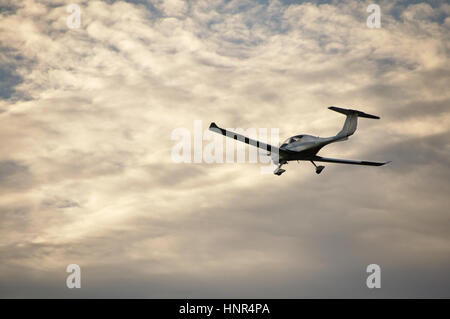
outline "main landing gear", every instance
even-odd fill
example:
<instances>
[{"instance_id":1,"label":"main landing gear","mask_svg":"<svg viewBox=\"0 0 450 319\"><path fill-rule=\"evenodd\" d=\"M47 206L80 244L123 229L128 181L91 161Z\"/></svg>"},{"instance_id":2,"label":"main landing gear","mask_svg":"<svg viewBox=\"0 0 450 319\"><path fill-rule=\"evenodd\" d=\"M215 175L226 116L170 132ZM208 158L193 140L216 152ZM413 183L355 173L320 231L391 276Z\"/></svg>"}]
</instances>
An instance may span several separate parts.
<instances>
[{"instance_id":1,"label":"main landing gear","mask_svg":"<svg viewBox=\"0 0 450 319\"><path fill-rule=\"evenodd\" d=\"M279 176L285 172L286 170L281 168L282 166L283 165L287 163L285 162L283 163L279 163L277 168L274 170L274 174L278 176ZM320 174L325 167L325 166L322 165L318 166L311 160L311 163L315 166L316 170L316 174Z\"/></svg>"},{"instance_id":2,"label":"main landing gear","mask_svg":"<svg viewBox=\"0 0 450 319\"><path fill-rule=\"evenodd\" d=\"M317 166L312 160L311 163L315 166L316 170L316 174L320 174L325 167L326 166L319 165L321 166Z\"/></svg>"}]
</instances>

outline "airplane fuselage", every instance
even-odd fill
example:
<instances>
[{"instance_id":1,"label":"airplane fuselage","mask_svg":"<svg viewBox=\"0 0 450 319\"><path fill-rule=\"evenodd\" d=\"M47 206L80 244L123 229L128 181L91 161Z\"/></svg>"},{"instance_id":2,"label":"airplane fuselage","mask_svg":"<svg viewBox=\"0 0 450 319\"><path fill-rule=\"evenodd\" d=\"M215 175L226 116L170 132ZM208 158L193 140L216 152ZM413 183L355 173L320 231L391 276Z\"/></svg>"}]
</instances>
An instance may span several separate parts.
<instances>
[{"instance_id":1,"label":"airplane fuselage","mask_svg":"<svg viewBox=\"0 0 450 319\"><path fill-rule=\"evenodd\" d=\"M303 134L291 137L287 140L292 140L292 142L284 143L280 146L280 150L279 154L272 154L272 158L275 163L283 163L288 161L297 160L307 160L311 158L317 154L323 147L331 143L342 140L344 139L336 136L331 137L323 138L315 136ZM297 138L299 139L297 141L293 140Z\"/></svg>"}]
</instances>

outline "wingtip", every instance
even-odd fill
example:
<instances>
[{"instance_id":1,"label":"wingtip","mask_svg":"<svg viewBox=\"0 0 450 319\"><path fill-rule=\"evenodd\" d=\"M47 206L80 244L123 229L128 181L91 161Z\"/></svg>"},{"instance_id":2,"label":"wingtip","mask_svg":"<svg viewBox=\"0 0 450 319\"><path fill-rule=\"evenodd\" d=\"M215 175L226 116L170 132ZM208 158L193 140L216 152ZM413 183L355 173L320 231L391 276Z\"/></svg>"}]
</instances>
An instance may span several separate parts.
<instances>
[{"instance_id":1,"label":"wingtip","mask_svg":"<svg viewBox=\"0 0 450 319\"><path fill-rule=\"evenodd\" d=\"M219 128L216 124L215 122L211 122L210 127L209 125L209 129L215 128Z\"/></svg>"}]
</instances>

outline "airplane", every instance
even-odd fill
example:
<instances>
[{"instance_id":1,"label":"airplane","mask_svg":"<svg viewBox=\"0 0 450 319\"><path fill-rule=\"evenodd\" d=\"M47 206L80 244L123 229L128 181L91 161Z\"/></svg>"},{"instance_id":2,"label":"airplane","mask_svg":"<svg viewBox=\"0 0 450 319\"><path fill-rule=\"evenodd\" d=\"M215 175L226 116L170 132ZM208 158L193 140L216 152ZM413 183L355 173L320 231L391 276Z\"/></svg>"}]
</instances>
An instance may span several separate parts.
<instances>
[{"instance_id":1,"label":"airplane","mask_svg":"<svg viewBox=\"0 0 450 319\"><path fill-rule=\"evenodd\" d=\"M324 165L317 166L315 162L339 163L344 164L376 166L381 166L391 162L376 162L352 160L329 158L316 155L323 147L331 143L347 140L349 136L353 135L356 130L358 117L374 119L380 119L380 117L362 112L357 110L340 108L330 105L329 109L346 115L346 119L343 128L335 136L323 138L304 134L293 136L287 139L278 147L255 140L249 138L245 136L219 127L213 122L209 125L209 130L262 149L267 150L274 164L278 165L274 172L275 175L279 176L287 170L280 168L290 161L309 161L315 166L317 174L320 174L325 167Z\"/></svg>"}]
</instances>

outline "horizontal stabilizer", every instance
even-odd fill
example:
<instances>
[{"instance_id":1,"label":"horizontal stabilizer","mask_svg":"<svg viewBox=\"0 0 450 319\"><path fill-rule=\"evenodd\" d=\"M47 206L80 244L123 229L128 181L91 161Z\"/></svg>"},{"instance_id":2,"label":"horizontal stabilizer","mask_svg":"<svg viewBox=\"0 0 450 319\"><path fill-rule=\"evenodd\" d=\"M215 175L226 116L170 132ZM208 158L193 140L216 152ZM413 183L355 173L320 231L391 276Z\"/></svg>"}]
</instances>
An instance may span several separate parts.
<instances>
[{"instance_id":1,"label":"horizontal stabilizer","mask_svg":"<svg viewBox=\"0 0 450 319\"><path fill-rule=\"evenodd\" d=\"M330 106L329 109L346 115L351 115L355 114L359 117L369 118L374 119L380 119L380 117L362 112L357 110L350 109L346 109L333 106Z\"/></svg>"},{"instance_id":2,"label":"horizontal stabilizer","mask_svg":"<svg viewBox=\"0 0 450 319\"><path fill-rule=\"evenodd\" d=\"M382 166L388 163L390 163L390 161L386 162L373 162L367 161L349 160L341 159L327 158L319 156L315 156L315 157L311 159L312 161L323 162L335 163L346 164L360 165L373 166Z\"/></svg>"}]
</instances>

